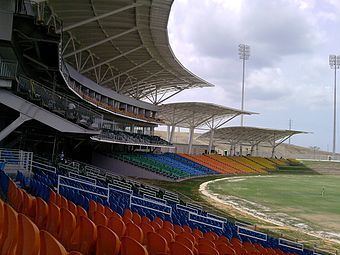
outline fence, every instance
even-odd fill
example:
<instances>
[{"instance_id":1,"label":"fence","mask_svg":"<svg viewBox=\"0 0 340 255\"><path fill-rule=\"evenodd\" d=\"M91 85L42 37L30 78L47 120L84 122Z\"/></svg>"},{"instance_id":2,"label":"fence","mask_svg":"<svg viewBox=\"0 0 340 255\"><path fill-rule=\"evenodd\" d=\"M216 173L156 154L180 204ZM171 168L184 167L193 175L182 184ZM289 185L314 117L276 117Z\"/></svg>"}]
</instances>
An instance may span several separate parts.
<instances>
[{"instance_id":1,"label":"fence","mask_svg":"<svg viewBox=\"0 0 340 255\"><path fill-rule=\"evenodd\" d=\"M17 65L18 65L16 61L7 60L0 58L0 78L7 79L15 79L17 70Z\"/></svg>"},{"instance_id":2,"label":"fence","mask_svg":"<svg viewBox=\"0 0 340 255\"><path fill-rule=\"evenodd\" d=\"M103 115L94 111L78 102L72 100L68 98L64 95L56 92L51 89L44 86L36 81L23 76L18 76L18 92L25 94L28 98L43 107L48 109L53 112L79 124L87 127L94 130L98 130L101 129Z\"/></svg>"},{"instance_id":3,"label":"fence","mask_svg":"<svg viewBox=\"0 0 340 255\"><path fill-rule=\"evenodd\" d=\"M5 162L5 171L15 171L19 170L24 171L31 174L32 166L33 153L20 150L16 150L0 149L0 161Z\"/></svg>"}]
</instances>

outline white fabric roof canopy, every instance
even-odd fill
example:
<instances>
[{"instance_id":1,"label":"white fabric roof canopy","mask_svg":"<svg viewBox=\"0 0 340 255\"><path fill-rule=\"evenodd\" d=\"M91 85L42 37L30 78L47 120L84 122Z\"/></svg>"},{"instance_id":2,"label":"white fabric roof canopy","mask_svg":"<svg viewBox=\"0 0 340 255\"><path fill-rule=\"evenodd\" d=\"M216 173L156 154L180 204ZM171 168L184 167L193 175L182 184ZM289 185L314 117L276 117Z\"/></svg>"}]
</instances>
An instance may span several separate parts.
<instances>
[{"instance_id":1,"label":"white fabric roof canopy","mask_svg":"<svg viewBox=\"0 0 340 255\"><path fill-rule=\"evenodd\" d=\"M65 61L69 63L81 73L103 86L112 89L117 92L131 96L138 99L148 99L154 103L159 103L166 100L168 96L189 88L214 86L196 76L182 66L173 54L169 44L167 28L168 20L173 0L103 0L99 1L69 0L50 0L49 3L55 13L63 22L63 27L59 32L63 32L63 54Z\"/></svg>"}]
</instances>

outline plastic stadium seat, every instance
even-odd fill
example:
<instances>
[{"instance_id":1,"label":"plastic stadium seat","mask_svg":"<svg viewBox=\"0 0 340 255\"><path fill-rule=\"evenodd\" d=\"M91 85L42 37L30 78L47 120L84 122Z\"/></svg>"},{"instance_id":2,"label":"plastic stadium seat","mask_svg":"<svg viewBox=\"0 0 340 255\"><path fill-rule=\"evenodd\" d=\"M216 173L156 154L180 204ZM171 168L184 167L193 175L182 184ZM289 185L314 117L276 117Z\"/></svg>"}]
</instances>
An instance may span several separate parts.
<instances>
[{"instance_id":1,"label":"plastic stadium seat","mask_svg":"<svg viewBox=\"0 0 340 255\"><path fill-rule=\"evenodd\" d=\"M235 250L231 247L229 246L225 243L218 243L216 246L216 248L219 252L220 255L236 255Z\"/></svg>"},{"instance_id":2,"label":"plastic stadium seat","mask_svg":"<svg viewBox=\"0 0 340 255\"><path fill-rule=\"evenodd\" d=\"M164 238L166 239L169 244L173 241L174 241L174 235L167 229L160 229L157 231L155 231L159 234Z\"/></svg>"},{"instance_id":3,"label":"plastic stadium seat","mask_svg":"<svg viewBox=\"0 0 340 255\"><path fill-rule=\"evenodd\" d=\"M39 229L43 229L46 227L48 212L48 204L42 199L38 197L36 199L36 208L35 217L34 221L36 225L37 225Z\"/></svg>"},{"instance_id":4,"label":"plastic stadium seat","mask_svg":"<svg viewBox=\"0 0 340 255\"><path fill-rule=\"evenodd\" d=\"M68 210L74 214L76 216L78 214L78 210L77 207L72 201L68 200Z\"/></svg>"},{"instance_id":5,"label":"plastic stadium seat","mask_svg":"<svg viewBox=\"0 0 340 255\"><path fill-rule=\"evenodd\" d=\"M132 238L125 236L126 237L122 237L121 242L122 242L121 255L148 255L148 253L145 247L143 246L138 242ZM183 255L185 255L184 253Z\"/></svg>"},{"instance_id":6,"label":"plastic stadium seat","mask_svg":"<svg viewBox=\"0 0 340 255\"><path fill-rule=\"evenodd\" d=\"M5 203L4 205L5 219L4 235L2 241L0 245L1 249L1 254L4 255L15 255L16 250L17 246L19 231L18 215L13 208L9 205Z\"/></svg>"},{"instance_id":7,"label":"plastic stadium seat","mask_svg":"<svg viewBox=\"0 0 340 255\"><path fill-rule=\"evenodd\" d=\"M76 225L76 218L74 214L69 210L65 208L61 208L60 211L60 226L58 234L58 240L63 244L66 249L69 249L70 245L70 241L73 233L75 231Z\"/></svg>"},{"instance_id":8,"label":"plastic stadium seat","mask_svg":"<svg viewBox=\"0 0 340 255\"><path fill-rule=\"evenodd\" d=\"M112 209L107 206L105 206L105 212L104 213L105 215L108 219L112 217L113 216L113 212Z\"/></svg>"},{"instance_id":9,"label":"plastic stadium seat","mask_svg":"<svg viewBox=\"0 0 340 255\"><path fill-rule=\"evenodd\" d=\"M226 243L230 244L229 239L226 237L222 235L221 236L220 235L216 241L215 239L215 243Z\"/></svg>"},{"instance_id":10,"label":"plastic stadium seat","mask_svg":"<svg viewBox=\"0 0 340 255\"><path fill-rule=\"evenodd\" d=\"M181 226L177 225L174 225L174 230L176 234L179 234L184 232L184 230Z\"/></svg>"},{"instance_id":11,"label":"plastic stadium seat","mask_svg":"<svg viewBox=\"0 0 340 255\"><path fill-rule=\"evenodd\" d=\"M199 244L197 247L199 254L204 253L206 253L212 255L219 255L218 249L217 251L215 248L205 244Z\"/></svg>"},{"instance_id":12,"label":"plastic stadium seat","mask_svg":"<svg viewBox=\"0 0 340 255\"><path fill-rule=\"evenodd\" d=\"M96 226L89 218L82 216L80 216L75 230L72 235L70 242L70 250L74 250L79 251L85 255L89 255L94 253L96 240L97 240L97 230Z\"/></svg>"},{"instance_id":13,"label":"plastic stadium seat","mask_svg":"<svg viewBox=\"0 0 340 255\"><path fill-rule=\"evenodd\" d=\"M77 206L77 213L76 217L83 216L88 217L88 215L85 209L82 207L78 205Z\"/></svg>"},{"instance_id":14,"label":"plastic stadium seat","mask_svg":"<svg viewBox=\"0 0 340 255\"><path fill-rule=\"evenodd\" d=\"M55 237L59 236L58 235L60 223L60 209L56 204L52 203L50 203L49 206L47 219L46 230Z\"/></svg>"},{"instance_id":15,"label":"plastic stadium seat","mask_svg":"<svg viewBox=\"0 0 340 255\"><path fill-rule=\"evenodd\" d=\"M125 218L132 219L133 215L134 214L130 211L132 210L126 209L124 211L123 218Z\"/></svg>"},{"instance_id":16,"label":"plastic stadium seat","mask_svg":"<svg viewBox=\"0 0 340 255\"><path fill-rule=\"evenodd\" d=\"M183 228L185 232L192 233L192 230L189 226L185 225L181 227Z\"/></svg>"},{"instance_id":17,"label":"plastic stadium seat","mask_svg":"<svg viewBox=\"0 0 340 255\"><path fill-rule=\"evenodd\" d=\"M147 244L148 250L150 255L157 255L162 252L164 253L168 253L169 251L168 243L167 242L165 238L158 234L153 232L149 232L148 234L147 232Z\"/></svg>"},{"instance_id":18,"label":"plastic stadium seat","mask_svg":"<svg viewBox=\"0 0 340 255\"><path fill-rule=\"evenodd\" d=\"M178 242L174 242L170 244L170 254L173 255L177 255L181 254L182 255L194 255L193 251L192 251L184 245Z\"/></svg>"},{"instance_id":19,"label":"plastic stadium seat","mask_svg":"<svg viewBox=\"0 0 340 255\"><path fill-rule=\"evenodd\" d=\"M98 226L97 229L98 234L97 238L96 249L96 255L116 255L119 253L120 249L121 243L118 237L113 231L106 227L102 226Z\"/></svg>"},{"instance_id":20,"label":"plastic stadium seat","mask_svg":"<svg viewBox=\"0 0 340 255\"><path fill-rule=\"evenodd\" d=\"M100 225L107 226L108 222L108 220L104 213L97 211L95 211L93 215L93 221L97 226Z\"/></svg>"},{"instance_id":21,"label":"plastic stadium seat","mask_svg":"<svg viewBox=\"0 0 340 255\"><path fill-rule=\"evenodd\" d=\"M125 235L126 230L126 226L122 219L117 218L113 217L108 220L108 225L107 225L112 231L116 233L119 238L120 238Z\"/></svg>"},{"instance_id":22,"label":"plastic stadium seat","mask_svg":"<svg viewBox=\"0 0 340 255\"><path fill-rule=\"evenodd\" d=\"M4 237L5 225L7 222L5 222L4 202L0 199L0 244L3 242L1 241Z\"/></svg>"},{"instance_id":23,"label":"plastic stadium seat","mask_svg":"<svg viewBox=\"0 0 340 255\"><path fill-rule=\"evenodd\" d=\"M162 226L156 222L154 221L153 220L150 224L153 226L156 231L162 228Z\"/></svg>"},{"instance_id":24,"label":"plastic stadium seat","mask_svg":"<svg viewBox=\"0 0 340 255\"><path fill-rule=\"evenodd\" d=\"M94 216L94 212L97 211L97 204L94 200L90 200L89 203L88 215L91 220L92 220Z\"/></svg>"},{"instance_id":25,"label":"plastic stadium seat","mask_svg":"<svg viewBox=\"0 0 340 255\"><path fill-rule=\"evenodd\" d=\"M155 222L161 226L162 227L163 227L163 223L164 223L162 219L158 217L157 216L154 220L154 222Z\"/></svg>"},{"instance_id":26,"label":"plastic stadium seat","mask_svg":"<svg viewBox=\"0 0 340 255\"><path fill-rule=\"evenodd\" d=\"M26 192L24 190L23 195L23 200L22 213L29 217L33 220L35 218L36 206L36 198L32 196Z\"/></svg>"},{"instance_id":27,"label":"plastic stadium seat","mask_svg":"<svg viewBox=\"0 0 340 255\"><path fill-rule=\"evenodd\" d=\"M219 237L215 232L208 232L203 235L204 237L205 238L211 241L217 240Z\"/></svg>"},{"instance_id":28,"label":"plastic stadium seat","mask_svg":"<svg viewBox=\"0 0 340 255\"><path fill-rule=\"evenodd\" d=\"M180 234L177 236L182 236L189 239L194 245L197 243L196 238L194 235L187 232L184 232Z\"/></svg>"},{"instance_id":29,"label":"plastic stadium seat","mask_svg":"<svg viewBox=\"0 0 340 255\"><path fill-rule=\"evenodd\" d=\"M136 240L137 242L142 243L144 239L144 237L142 229L140 227L133 223L128 223L126 226L126 231L125 235Z\"/></svg>"},{"instance_id":30,"label":"plastic stadium seat","mask_svg":"<svg viewBox=\"0 0 340 255\"><path fill-rule=\"evenodd\" d=\"M146 216L142 216L142 224L145 223L151 224L151 220L147 217Z\"/></svg>"},{"instance_id":31,"label":"plastic stadium seat","mask_svg":"<svg viewBox=\"0 0 340 255\"><path fill-rule=\"evenodd\" d=\"M105 206L103 204L99 203L97 203L97 210L95 211L97 211L104 214L105 212Z\"/></svg>"},{"instance_id":32,"label":"plastic stadium seat","mask_svg":"<svg viewBox=\"0 0 340 255\"><path fill-rule=\"evenodd\" d=\"M39 255L66 255L68 254L65 248L50 234L46 231L40 231L40 251Z\"/></svg>"},{"instance_id":33,"label":"plastic stadium seat","mask_svg":"<svg viewBox=\"0 0 340 255\"><path fill-rule=\"evenodd\" d=\"M202 238L198 240L198 244L200 244L208 246L215 248L215 243L210 240L205 238Z\"/></svg>"},{"instance_id":34,"label":"plastic stadium seat","mask_svg":"<svg viewBox=\"0 0 340 255\"><path fill-rule=\"evenodd\" d=\"M150 232L155 232L155 229L151 226L153 225L146 223L142 223L144 224L141 224L140 228L142 229L144 237L143 244L145 244L147 240L146 240L147 238L147 234Z\"/></svg>"},{"instance_id":35,"label":"plastic stadium seat","mask_svg":"<svg viewBox=\"0 0 340 255\"><path fill-rule=\"evenodd\" d=\"M60 196L60 201L61 201L60 205L61 203L60 208L70 209L68 207L69 204L68 201L64 196Z\"/></svg>"},{"instance_id":36,"label":"plastic stadium seat","mask_svg":"<svg viewBox=\"0 0 340 255\"><path fill-rule=\"evenodd\" d=\"M168 221L164 221L163 224L163 228L168 229L172 229L173 230L174 229L174 225L170 222Z\"/></svg>"},{"instance_id":37,"label":"plastic stadium seat","mask_svg":"<svg viewBox=\"0 0 340 255\"><path fill-rule=\"evenodd\" d=\"M183 235L179 235L175 237L175 241L180 243L184 245L190 249L191 250L195 249L194 248L194 243L189 239Z\"/></svg>"},{"instance_id":38,"label":"plastic stadium seat","mask_svg":"<svg viewBox=\"0 0 340 255\"><path fill-rule=\"evenodd\" d=\"M57 193L51 190L50 193L49 202L55 203L56 205L57 199Z\"/></svg>"},{"instance_id":39,"label":"plastic stadium seat","mask_svg":"<svg viewBox=\"0 0 340 255\"><path fill-rule=\"evenodd\" d=\"M34 255L39 254L40 246L40 241L39 230L37 226L26 216L22 214L18 214L19 232L17 249L16 251L16 255Z\"/></svg>"},{"instance_id":40,"label":"plastic stadium seat","mask_svg":"<svg viewBox=\"0 0 340 255\"><path fill-rule=\"evenodd\" d=\"M194 229L193 231L193 235L197 238L195 239L203 238L203 232L198 229Z\"/></svg>"},{"instance_id":41,"label":"plastic stadium seat","mask_svg":"<svg viewBox=\"0 0 340 255\"><path fill-rule=\"evenodd\" d=\"M108 218L111 219L109 218L114 218L121 219L122 221L122 216L117 213L118 212L113 211L112 215L110 215L112 216Z\"/></svg>"},{"instance_id":42,"label":"plastic stadium seat","mask_svg":"<svg viewBox=\"0 0 340 255\"><path fill-rule=\"evenodd\" d=\"M141 224L141 217L138 213L134 212L132 218L132 220L136 225L140 226Z\"/></svg>"}]
</instances>

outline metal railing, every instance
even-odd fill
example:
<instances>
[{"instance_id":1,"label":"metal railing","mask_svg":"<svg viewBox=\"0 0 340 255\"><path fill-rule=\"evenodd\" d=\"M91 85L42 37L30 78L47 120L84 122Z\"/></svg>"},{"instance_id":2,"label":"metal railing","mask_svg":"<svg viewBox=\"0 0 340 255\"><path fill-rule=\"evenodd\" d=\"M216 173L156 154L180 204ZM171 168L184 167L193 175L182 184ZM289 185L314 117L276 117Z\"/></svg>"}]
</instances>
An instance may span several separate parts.
<instances>
[{"instance_id":1,"label":"metal railing","mask_svg":"<svg viewBox=\"0 0 340 255\"><path fill-rule=\"evenodd\" d=\"M10 79L14 80L16 75L18 63L16 61L8 60L0 58L0 78L6 79Z\"/></svg>"},{"instance_id":2,"label":"metal railing","mask_svg":"<svg viewBox=\"0 0 340 255\"><path fill-rule=\"evenodd\" d=\"M32 166L33 153L20 150L2 149L0 149L0 161L6 162L5 163L5 171L12 171L10 170L16 171L18 170L25 171L31 174Z\"/></svg>"},{"instance_id":3,"label":"metal railing","mask_svg":"<svg viewBox=\"0 0 340 255\"><path fill-rule=\"evenodd\" d=\"M103 119L103 115L86 107L80 103L72 100L66 97L66 95L61 94L54 91L33 80L23 76L18 76L18 91L26 96L31 101L69 120L86 127L90 129L97 130L101 129Z\"/></svg>"}]
</instances>

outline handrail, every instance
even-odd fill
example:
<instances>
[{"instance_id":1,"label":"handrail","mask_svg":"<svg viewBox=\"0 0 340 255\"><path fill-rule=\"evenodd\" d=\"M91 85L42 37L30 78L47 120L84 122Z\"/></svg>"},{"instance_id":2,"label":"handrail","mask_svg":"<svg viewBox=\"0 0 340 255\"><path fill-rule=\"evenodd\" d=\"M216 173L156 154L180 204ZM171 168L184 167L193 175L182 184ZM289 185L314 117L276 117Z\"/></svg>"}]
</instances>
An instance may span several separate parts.
<instances>
[{"instance_id":1,"label":"handrail","mask_svg":"<svg viewBox=\"0 0 340 255\"><path fill-rule=\"evenodd\" d=\"M0 78L9 79L14 80L16 75L17 69L18 64L17 61L14 61L0 58Z\"/></svg>"}]
</instances>

